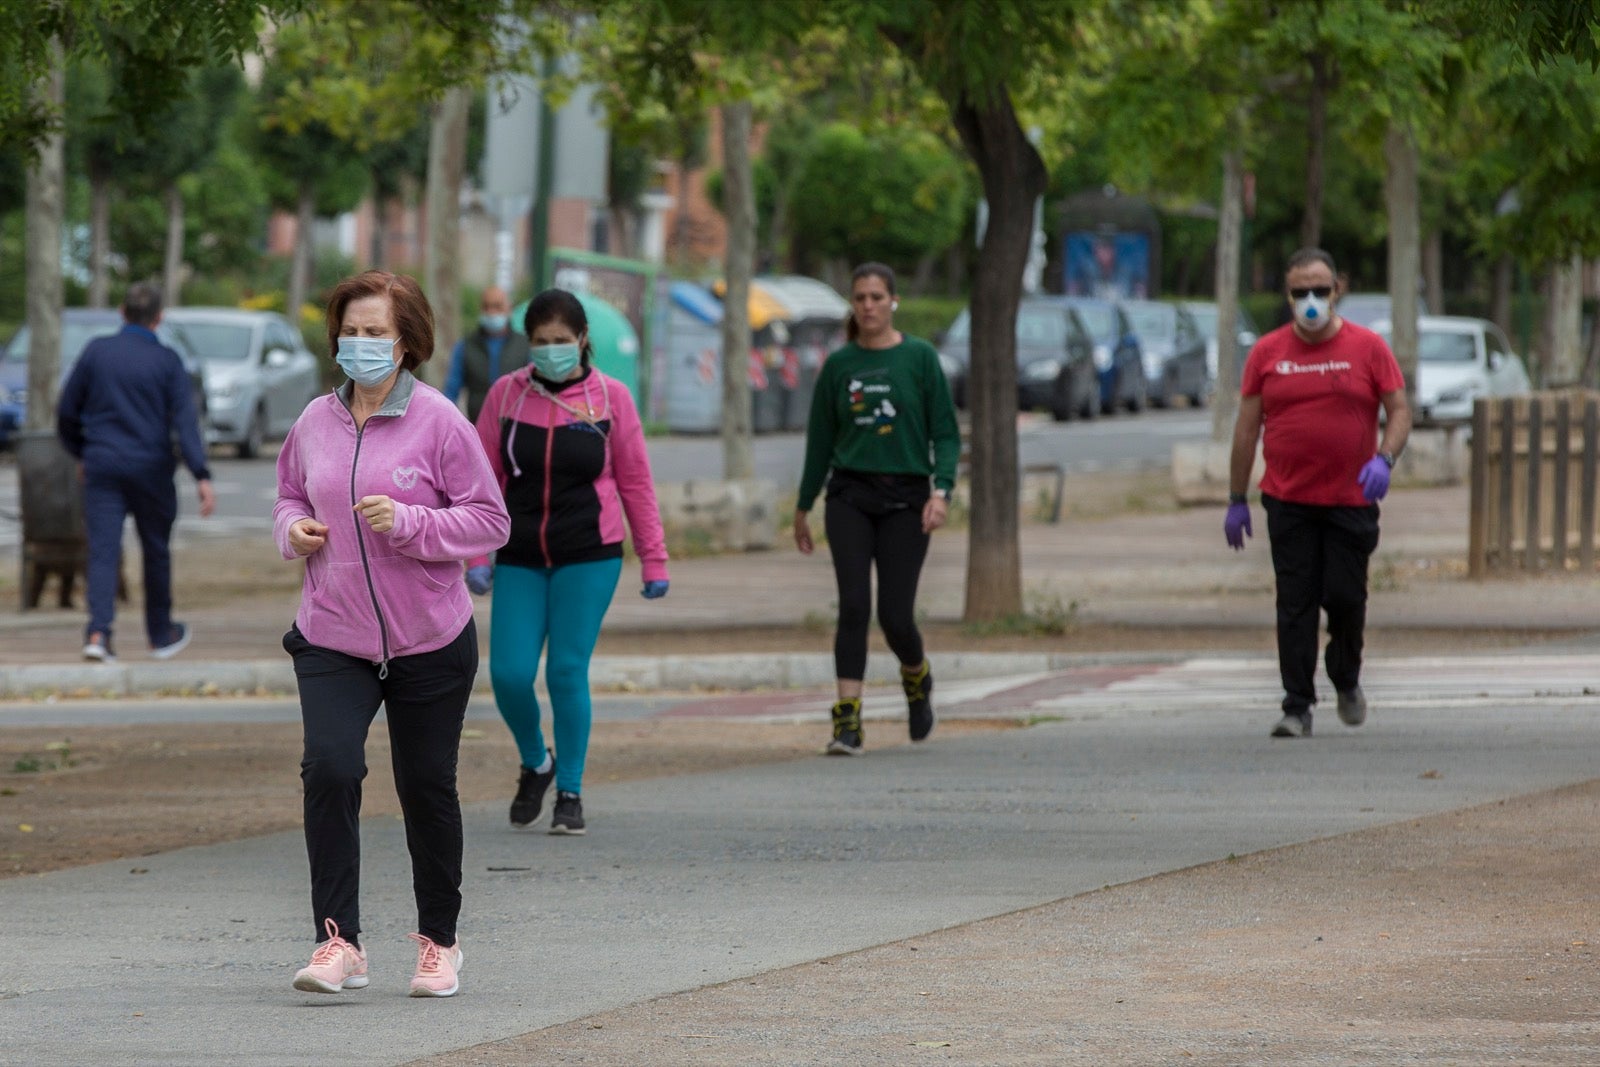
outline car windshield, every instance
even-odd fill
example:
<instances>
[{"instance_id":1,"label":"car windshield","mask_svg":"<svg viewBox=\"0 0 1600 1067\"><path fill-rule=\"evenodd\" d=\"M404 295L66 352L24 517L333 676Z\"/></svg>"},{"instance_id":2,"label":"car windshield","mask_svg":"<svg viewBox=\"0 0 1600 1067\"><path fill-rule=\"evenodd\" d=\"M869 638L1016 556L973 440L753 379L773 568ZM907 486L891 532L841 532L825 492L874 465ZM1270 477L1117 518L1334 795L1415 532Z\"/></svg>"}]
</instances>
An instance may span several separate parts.
<instances>
[{"instance_id":1,"label":"car windshield","mask_svg":"<svg viewBox=\"0 0 1600 1067\"><path fill-rule=\"evenodd\" d=\"M1110 343L1115 341L1115 317L1110 308L1100 305L1074 305L1078 315L1096 343Z\"/></svg>"},{"instance_id":2,"label":"car windshield","mask_svg":"<svg viewBox=\"0 0 1600 1067\"><path fill-rule=\"evenodd\" d=\"M1057 309L1023 307L1019 309L1016 330L1016 343L1037 346L1058 346L1064 343L1066 335L1066 322L1064 314ZM968 310L963 310L946 331L945 338L946 342L965 343L970 342L970 315Z\"/></svg>"},{"instance_id":3,"label":"car windshield","mask_svg":"<svg viewBox=\"0 0 1600 1067\"><path fill-rule=\"evenodd\" d=\"M251 350L252 328L243 325L217 322L184 321L180 324L174 323L173 328L182 335L192 349L202 361L241 362L248 358Z\"/></svg>"},{"instance_id":4,"label":"car windshield","mask_svg":"<svg viewBox=\"0 0 1600 1067\"><path fill-rule=\"evenodd\" d=\"M1189 309L1202 336L1209 337L1215 336L1217 330L1218 310L1213 306L1200 305L1202 306L1190 305Z\"/></svg>"},{"instance_id":5,"label":"car windshield","mask_svg":"<svg viewBox=\"0 0 1600 1067\"><path fill-rule=\"evenodd\" d=\"M1477 361L1477 346L1475 334L1466 332L1431 330L1424 330L1419 333L1418 346L1418 358L1420 362L1441 363L1473 363ZM1391 341L1390 329L1385 328L1378 331L1387 343Z\"/></svg>"},{"instance_id":6,"label":"car windshield","mask_svg":"<svg viewBox=\"0 0 1600 1067\"><path fill-rule=\"evenodd\" d=\"M88 323L68 321L62 323L61 363L63 372L76 362L83 349L92 340L117 333L122 325L116 321L108 321ZM5 361L10 362L26 362L28 358L31 333L28 327L24 326L18 331L5 351Z\"/></svg>"},{"instance_id":7,"label":"car windshield","mask_svg":"<svg viewBox=\"0 0 1600 1067\"><path fill-rule=\"evenodd\" d=\"M1176 316L1174 308L1158 305L1129 305L1128 311L1134 330L1141 338L1154 339L1168 339L1176 334Z\"/></svg>"}]
</instances>

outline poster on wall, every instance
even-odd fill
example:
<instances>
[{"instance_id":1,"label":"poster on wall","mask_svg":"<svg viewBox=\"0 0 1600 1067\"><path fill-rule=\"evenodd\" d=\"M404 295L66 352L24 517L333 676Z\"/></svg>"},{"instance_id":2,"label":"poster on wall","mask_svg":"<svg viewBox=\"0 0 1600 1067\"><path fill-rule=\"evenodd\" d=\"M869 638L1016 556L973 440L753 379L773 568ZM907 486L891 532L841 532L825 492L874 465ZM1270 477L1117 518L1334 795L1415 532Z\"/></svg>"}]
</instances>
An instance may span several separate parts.
<instances>
[{"instance_id":1,"label":"poster on wall","mask_svg":"<svg viewBox=\"0 0 1600 1067\"><path fill-rule=\"evenodd\" d=\"M1065 244L1065 290L1067 294L1105 299L1143 299L1151 295L1150 270L1150 239L1148 234L1136 232L1076 232L1067 234Z\"/></svg>"}]
</instances>

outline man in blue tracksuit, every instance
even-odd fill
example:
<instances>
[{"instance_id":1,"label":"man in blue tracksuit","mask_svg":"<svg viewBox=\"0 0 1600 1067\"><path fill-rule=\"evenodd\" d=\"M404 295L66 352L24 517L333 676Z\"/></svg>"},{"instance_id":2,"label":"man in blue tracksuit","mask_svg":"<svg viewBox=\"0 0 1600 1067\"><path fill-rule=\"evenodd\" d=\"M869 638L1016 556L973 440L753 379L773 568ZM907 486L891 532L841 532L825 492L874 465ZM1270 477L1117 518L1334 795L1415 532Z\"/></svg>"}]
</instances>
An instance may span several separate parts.
<instances>
[{"instance_id":1,"label":"man in blue tracksuit","mask_svg":"<svg viewBox=\"0 0 1600 1067\"><path fill-rule=\"evenodd\" d=\"M185 464L196 478L201 516L209 516L216 505L189 378L181 357L153 333L161 318L162 300L158 287L143 283L130 286L121 309L125 323L120 333L89 342L63 388L58 407L58 433L68 451L80 460L88 541L87 587L90 616L82 655L90 661L113 661L112 627L125 517L133 514L142 549L146 624L152 657L166 660L188 644L190 627L171 618L170 536L177 512L173 440L176 436Z\"/></svg>"}]
</instances>

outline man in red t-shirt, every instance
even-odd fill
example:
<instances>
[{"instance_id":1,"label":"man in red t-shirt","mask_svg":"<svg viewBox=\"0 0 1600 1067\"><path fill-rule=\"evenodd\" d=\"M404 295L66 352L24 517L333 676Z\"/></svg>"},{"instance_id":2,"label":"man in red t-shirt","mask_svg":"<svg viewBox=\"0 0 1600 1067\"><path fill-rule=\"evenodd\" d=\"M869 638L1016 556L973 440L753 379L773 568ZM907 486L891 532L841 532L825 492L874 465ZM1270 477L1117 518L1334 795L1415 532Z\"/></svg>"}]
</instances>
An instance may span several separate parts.
<instances>
[{"instance_id":1,"label":"man in red t-shirt","mask_svg":"<svg viewBox=\"0 0 1600 1067\"><path fill-rule=\"evenodd\" d=\"M1329 637L1324 664L1336 691L1339 720L1354 727L1366 720L1366 701L1359 684L1367 594L1368 561L1378 542L1379 502L1387 492L1392 467L1405 445L1411 424L1403 377L1390 348L1376 333L1342 319L1333 311L1339 290L1333 258L1321 249L1303 249L1290 256L1285 284L1294 321L1262 337L1251 351L1244 368L1231 458L1230 501L1224 525L1226 542L1237 551L1252 534L1247 491L1258 439L1264 430L1265 473L1260 484L1276 579L1277 632L1284 715L1271 731L1273 737L1306 737L1311 735L1320 612L1327 611ZM1381 443L1375 448L1379 404L1387 415Z\"/></svg>"}]
</instances>

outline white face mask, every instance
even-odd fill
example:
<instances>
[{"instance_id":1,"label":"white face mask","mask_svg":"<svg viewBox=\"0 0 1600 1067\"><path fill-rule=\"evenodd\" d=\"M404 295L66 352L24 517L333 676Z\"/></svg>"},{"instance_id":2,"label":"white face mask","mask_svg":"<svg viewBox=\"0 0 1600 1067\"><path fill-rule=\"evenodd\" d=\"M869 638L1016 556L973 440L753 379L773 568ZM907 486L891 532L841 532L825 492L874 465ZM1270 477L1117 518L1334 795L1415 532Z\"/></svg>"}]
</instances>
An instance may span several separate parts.
<instances>
[{"instance_id":1,"label":"white face mask","mask_svg":"<svg viewBox=\"0 0 1600 1067\"><path fill-rule=\"evenodd\" d=\"M1321 331L1331 318L1331 298L1324 298L1309 294L1292 302L1293 315L1296 322L1306 333L1316 333Z\"/></svg>"}]
</instances>

